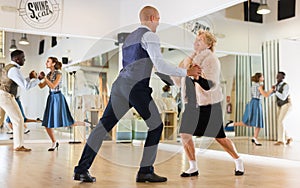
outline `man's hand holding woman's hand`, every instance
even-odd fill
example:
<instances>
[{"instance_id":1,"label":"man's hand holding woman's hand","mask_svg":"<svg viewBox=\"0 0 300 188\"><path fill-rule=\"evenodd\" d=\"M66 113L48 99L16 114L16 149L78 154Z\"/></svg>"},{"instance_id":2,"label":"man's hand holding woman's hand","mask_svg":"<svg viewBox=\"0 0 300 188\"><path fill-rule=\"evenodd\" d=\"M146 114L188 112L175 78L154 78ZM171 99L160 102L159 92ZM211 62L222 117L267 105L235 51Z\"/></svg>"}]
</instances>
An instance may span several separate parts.
<instances>
[{"instance_id":1,"label":"man's hand holding woman's hand","mask_svg":"<svg viewBox=\"0 0 300 188\"><path fill-rule=\"evenodd\" d=\"M201 75L201 69L199 65L195 64L194 64L188 69L187 70L187 76L193 76L194 78L198 78L199 75Z\"/></svg>"},{"instance_id":2,"label":"man's hand holding woman's hand","mask_svg":"<svg viewBox=\"0 0 300 188\"><path fill-rule=\"evenodd\" d=\"M39 74L38 79L41 80L45 78L45 74L42 70Z\"/></svg>"},{"instance_id":3,"label":"man's hand holding woman's hand","mask_svg":"<svg viewBox=\"0 0 300 188\"><path fill-rule=\"evenodd\" d=\"M33 69L29 74L29 78L31 79L35 78L36 80L37 76L37 74Z\"/></svg>"}]
</instances>

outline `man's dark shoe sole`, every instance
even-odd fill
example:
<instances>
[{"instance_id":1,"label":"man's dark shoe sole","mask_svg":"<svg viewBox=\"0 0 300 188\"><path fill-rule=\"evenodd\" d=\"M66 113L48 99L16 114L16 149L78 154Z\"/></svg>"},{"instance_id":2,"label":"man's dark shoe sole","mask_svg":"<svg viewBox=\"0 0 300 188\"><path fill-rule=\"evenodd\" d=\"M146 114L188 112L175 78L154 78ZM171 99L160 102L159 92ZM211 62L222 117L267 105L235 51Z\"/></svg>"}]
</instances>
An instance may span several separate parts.
<instances>
[{"instance_id":1,"label":"man's dark shoe sole","mask_svg":"<svg viewBox=\"0 0 300 188\"><path fill-rule=\"evenodd\" d=\"M198 176L199 174L199 172L197 171L192 173L187 173L183 172L180 176L183 177L189 177Z\"/></svg>"},{"instance_id":2,"label":"man's dark shoe sole","mask_svg":"<svg viewBox=\"0 0 300 188\"><path fill-rule=\"evenodd\" d=\"M91 176L89 173L82 173L84 174L75 173L73 177L73 181L74 180L85 182L96 182L96 178Z\"/></svg>"},{"instance_id":3,"label":"man's dark shoe sole","mask_svg":"<svg viewBox=\"0 0 300 188\"><path fill-rule=\"evenodd\" d=\"M136 182L153 182L151 183L160 182L166 182L167 180L167 178L166 177L162 177L157 175L154 173L150 173L146 174L138 174L136 180Z\"/></svg>"}]
</instances>

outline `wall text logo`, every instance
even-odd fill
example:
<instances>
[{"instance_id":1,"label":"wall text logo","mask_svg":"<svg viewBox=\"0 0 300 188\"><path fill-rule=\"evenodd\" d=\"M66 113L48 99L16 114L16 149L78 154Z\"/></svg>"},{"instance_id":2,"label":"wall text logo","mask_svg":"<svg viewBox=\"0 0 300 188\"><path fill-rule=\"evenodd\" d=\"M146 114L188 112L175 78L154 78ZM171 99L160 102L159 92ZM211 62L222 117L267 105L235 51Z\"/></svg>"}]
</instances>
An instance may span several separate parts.
<instances>
[{"instance_id":1,"label":"wall text logo","mask_svg":"<svg viewBox=\"0 0 300 188\"><path fill-rule=\"evenodd\" d=\"M19 14L26 23L30 26L34 28L43 29L48 28L54 24L56 22L59 15L59 4L54 0L42 0L44 1L38 0L21 0L19 8Z\"/></svg>"}]
</instances>

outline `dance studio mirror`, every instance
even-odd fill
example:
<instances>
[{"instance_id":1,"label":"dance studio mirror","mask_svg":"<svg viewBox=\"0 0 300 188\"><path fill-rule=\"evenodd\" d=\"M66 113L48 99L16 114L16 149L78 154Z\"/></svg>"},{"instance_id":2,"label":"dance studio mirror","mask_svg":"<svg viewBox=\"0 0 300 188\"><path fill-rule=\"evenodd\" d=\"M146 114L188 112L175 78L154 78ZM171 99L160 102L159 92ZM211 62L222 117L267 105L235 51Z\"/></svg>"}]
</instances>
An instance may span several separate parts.
<instances>
[{"instance_id":1,"label":"dance studio mirror","mask_svg":"<svg viewBox=\"0 0 300 188\"><path fill-rule=\"evenodd\" d=\"M192 50L194 37L192 33L195 29L208 29L215 34L217 39L216 54L221 62L221 84L224 97L222 104L223 110L224 124L230 120L237 121L241 120L247 102L251 99L250 92L251 83L250 76L257 72L263 72L265 79L264 85L266 90L276 83L276 74L279 64L273 53L276 48L276 40L300 36L300 34L292 31L297 31L296 25L292 19L277 21L277 1L268 1L270 9L275 9L268 15L262 15L263 23L244 21L245 16L249 16L249 12L243 10L248 7L248 1L203 17L197 18L178 26L179 30L185 30L182 43L172 44L167 36L174 32L168 32L168 29L159 32L162 43L162 51L165 59L176 65ZM26 62L22 70L23 76L33 69L37 71L46 70L45 63L49 56L65 57L69 61L63 67L63 92L69 103L73 114L75 110L81 120L87 119L94 124L98 121L98 117L107 103L111 86L119 70L119 58L120 46L115 44L116 39L101 40L90 38L65 37L61 36L57 37L57 46L51 47L52 36L36 36L28 33L27 37L30 41L30 46L16 45L26 53ZM276 125L275 96L262 99L265 127L259 134L259 140L263 145L259 147L252 144L251 139L254 133L252 128L244 127L236 127L232 129L227 129L226 134L235 144L239 153L267 156L274 156L271 147L276 137ZM171 112L177 110L176 103L169 102L162 104L160 99L164 83L154 75L151 84L153 91L153 96L160 107L167 109L170 113L162 118L168 125L164 130L163 143L179 144L178 129L180 125L180 116ZM21 91L21 100L27 117L35 119L42 118L48 90L36 87L28 91ZM57 130L59 140L71 141L84 140L91 130L87 128L80 127L77 131L69 128ZM32 130L28 135L24 135L26 140L49 142L49 138L40 123L32 123L27 126ZM126 133L126 127L116 127L116 130L106 139L128 142L137 131L132 127ZM223 150L213 139L202 137L204 138L195 138L197 147L202 149ZM8 49L12 39L18 40L22 34L18 33L5 32ZM134 125L139 124L141 133L145 132L145 126L136 114L129 114L127 118L135 118ZM98 42L102 43L109 43L110 48L95 50L94 44ZM7 142L11 135L6 134L7 130L5 128L1 130L0 140ZM38 55L39 43L45 39L45 53ZM274 157L298 160L295 156L286 155L282 153ZM172 85L171 92L175 99L179 90ZM293 70L285 65L281 65L292 75ZM8 52L2 62L9 62ZM285 149L295 151L295 147ZM258 1L251 1L257 5ZM122 123L129 123L125 119ZM274 149L281 152L280 148Z\"/></svg>"},{"instance_id":2,"label":"dance studio mirror","mask_svg":"<svg viewBox=\"0 0 300 188\"><path fill-rule=\"evenodd\" d=\"M299 38L300 34L296 21L300 18L296 17L281 19L279 17L278 9L279 3L276 1L269 1L269 6L272 11L269 15L258 15L260 18L253 18L254 8L259 6L259 1L251 1L251 13L243 10L249 6L250 1L248 1L211 14L203 17L197 18L182 25L185 29L192 31L196 28L206 29L208 27L214 33L217 38L216 54L221 62L221 83L224 96L223 105L224 126L229 120L241 122L246 105L251 99L251 76L258 72L262 73L265 79L263 83L265 91L268 91L277 82L276 77L278 71L290 72L286 80L292 88L290 95L293 96L293 103L298 100L299 87L295 80L300 80L292 62L299 56L295 49L299 49ZM231 138L240 153L242 153L295 160L299 160L294 153L299 153L299 149L293 145L285 147L277 147L274 144L278 136L277 129L277 114L276 97L272 95L261 99L263 115L264 128L260 129L258 139L262 146L257 146L251 142L254 135L254 128L244 127L235 127L230 129L226 129L227 136ZM292 109L288 114L284 123L294 139L299 141L299 127L293 122L297 122L297 106L293 105ZM218 143L214 142L213 139L203 137L201 138L195 138L197 147L204 149L223 150ZM189 54L183 49L176 50L183 54ZM192 44L193 40L187 37L186 43ZM244 21L247 16L252 21Z\"/></svg>"},{"instance_id":3,"label":"dance studio mirror","mask_svg":"<svg viewBox=\"0 0 300 188\"><path fill-rule=\"evenodd\" d=\"M251 98L251 76L258 72L262 73L264 77L263 87L267 92L277 82L276 77L278 71L284 71L287 75L285 81L290 85L290 96L292 96L292 104L298 104L299 84L294 80L299 80L299 77L295 70L295 65L294 60L299 58L299 53L295 51L299 48L299 29L296 21L300 18L294 15L284 16L282 12L278 12L278 7L283 5L278 1L267 1L272 13L264 15L257 15L254 8L259 6L259 1L248 1L203 17L195 19L193 24L198 21L197 27L201 27L209 26L217 38L216 53L221 63L222 72L221 81L224 97L223 105L224 121L224 126L229 120L236 121L241 121L247 104ZM300 152L297 146L297 142L291 145L287 145L279 147L274 144L278 137L277 116L278 109L276 105L276 97L273 95L261 99L262 105L264 128L260 129L258 139L262 146L257 146L251 142L254 132L254 128L241 126L230 129L226 129L227 136L231 138L240 153L245 153L253 155L257 155L295 160L299 160L295 154ZM295 125L297 121L297 113L299 110L297 105L293 105L292 109L288 113L284 122L285 127L295 141L299 140L299 126ZM217 143L205 138L200 138L198 144L199 147L219 150L224 150ZM242 11L250 5L249 12ZM244 21L245 17L250 18L251 21ZM299 5L295 5L298 6L294 10L299 10ZM203 144L206 140L209 144ZM296 7L289 7L292 9Z\"/></svg>"},{"instance_id":4,"label":"dance studio mirror","mask_svg":"<svg viewBox=\"0 0 300 188\"><path fill-rule=\"evenodd\" d=\"M30 44L24 45L18 43L24 33L20 33L7 31L3 31L4 51L4 57L1 57L0 62L3 64L10 62L10 48L13 40L17 48L24 51L26 60L24 66L20 69L23 76L28 77L30 71L35 70L36 72L45 71L47 74L50 70L46 68L46 62L48 57L53 56L57 57L59 61L63 61L62 57L67 58L69 62L80 59L84 56L81 49L77 47L80 43L83 47L92 45L96 40L96 39L65 36L57 36L57 37L45 35L40 35L27 33L26 37ZM42 119L46 104L46 102L49 91L47 87L41 89L37 86L26 91L23 89L19 89L22 104L26 117L30 119L36 120L37 118ZM41 126L41 123L37 122L29 123L28 121L27 125L30 132L24 135L24 140L48 142L49 140L45 128ZM63 86L62 90L69 104L70 109L73 109L72 101L72 93L73 83L70 75L64 68L62 69L63 75ZM0 138L1 142L11 142L12 134L7 134L10 130L4 119L4 124L1 129ZM68 128L58 129L58 139L65 140L71 140L74 138L68 134L73 131Z\"/></svg>"}]
</instances>

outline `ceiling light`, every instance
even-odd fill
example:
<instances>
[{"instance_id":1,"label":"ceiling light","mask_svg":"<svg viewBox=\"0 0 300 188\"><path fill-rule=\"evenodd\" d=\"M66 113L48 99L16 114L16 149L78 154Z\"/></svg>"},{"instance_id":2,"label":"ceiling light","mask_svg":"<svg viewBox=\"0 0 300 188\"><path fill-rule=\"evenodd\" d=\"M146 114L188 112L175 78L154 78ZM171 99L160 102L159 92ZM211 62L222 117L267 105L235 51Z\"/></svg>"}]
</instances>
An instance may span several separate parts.
<instances>
[{"instance_id":1,"label":"ceiling light","mask_svg":"<svg viewBox=\"0 0 300 188\"><path fill-rule=\"evenodd\" d=\"M29 43L28 39L27 38L26 34L23 33L21 38L19 42L19 44L24 45L28 45Z\"/></svg>"},{"instance_id":2,"label":"ceiling light","mask_svg":"<svg viewBox=\"0 0 300 188\"><path fill-rule=\"evenodd\" d=\"M267 4L267 0L261 0L260 3L260 5L257 10L257 14L269 14L271 11Z\"/></svg>"},{"instance_id":3,"label":"ceiling light","mask_svg":"<svg viewBox=\"0 0 300 188\"><path fill-rule=\"evenodd\" d=\"M16 42L13 38L11 41L11 45L9 49L10 53L11 52L15 50L17 50Z\"/></svg>"}]
</instances>

